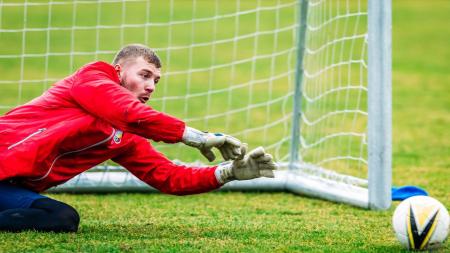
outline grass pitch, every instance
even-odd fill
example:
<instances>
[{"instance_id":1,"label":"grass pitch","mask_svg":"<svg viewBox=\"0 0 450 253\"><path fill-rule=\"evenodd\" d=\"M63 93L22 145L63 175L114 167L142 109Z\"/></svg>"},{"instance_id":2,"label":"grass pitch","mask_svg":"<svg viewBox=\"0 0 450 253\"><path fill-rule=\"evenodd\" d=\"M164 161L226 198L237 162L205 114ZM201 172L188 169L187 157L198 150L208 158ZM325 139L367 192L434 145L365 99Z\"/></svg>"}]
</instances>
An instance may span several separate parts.
<instances>
[{"instance_id":1,"label":"grass pitch","mask_svg":"<svg viewBox=\"0 0 450 253\"><path fill-rule=\"evenodd\" d=\"M146 252L362 252L399 252L404 251L395 239L391 226L391 216L398 202L385 212L372 212L344 205L282 193L209 193L195 196L178 197L156 194L67 195L63 194L50 196L75 206L82 217L79 233L73 234L62 234L29 232L17 233L0 233L0 252L125 252L129 251ZM434 197L450 209L450 143L448 127L450 123L450 66L448 62L450 51L448 44L450 37L449 22L450 4L443 0L430 1L393 1L393 107L394 111L393 126L393 185L417 185L425 188ZM440 252L450 252L448 241ZM3 96L7 90L1 86ZM8 94L15 99L17 94ZM1 62L2 69L7 62Z\"/></svg>"}]
</instances>

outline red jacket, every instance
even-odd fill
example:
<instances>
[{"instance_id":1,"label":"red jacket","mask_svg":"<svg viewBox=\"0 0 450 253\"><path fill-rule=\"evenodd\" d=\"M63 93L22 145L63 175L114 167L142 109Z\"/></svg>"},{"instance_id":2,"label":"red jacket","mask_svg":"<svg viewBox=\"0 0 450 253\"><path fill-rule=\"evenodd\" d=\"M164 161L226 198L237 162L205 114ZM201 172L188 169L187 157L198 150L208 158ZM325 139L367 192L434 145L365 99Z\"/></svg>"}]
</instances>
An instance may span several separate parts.
<instances>
[{"instance_id":1,"label":"red jacket","mask_svg":"<svg viewBox=\"0 0 450 253\"><path fill-rule=\"evenodd\" d=\"M182 195L205 192L220 187L213 172L216 167L198 168L175 165L152 147L147 139L169 143L175 143L181 140L185 127L185 123L168 115L154 110L137 99L125 88L121 86L115 69L109 64L102 62L95 62L85 66L72 75L58 82L42 95L27 103L12 110L0 118L0 180L10 180L22 186L38 192L65 182L84 171L109 159L119 163L140 179L163 192Z\"/></svg>"}]
</instances>

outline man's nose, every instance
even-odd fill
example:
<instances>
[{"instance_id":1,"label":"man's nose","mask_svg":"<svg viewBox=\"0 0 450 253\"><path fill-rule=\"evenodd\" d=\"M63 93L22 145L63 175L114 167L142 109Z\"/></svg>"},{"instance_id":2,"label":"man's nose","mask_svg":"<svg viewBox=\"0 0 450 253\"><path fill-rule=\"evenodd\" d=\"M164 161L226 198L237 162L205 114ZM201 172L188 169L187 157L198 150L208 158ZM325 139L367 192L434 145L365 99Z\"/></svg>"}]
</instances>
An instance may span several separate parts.
<instances>
[{"instance_id":1,"label":"man's nose","mask_svg":"<svg viewBox=\"0 0 450 253\"><path fill-rule=\"evenodd\" d=\"M151 81L150 81L146 84L145 89L146 92L151 93L155 90L155 85L153 80Z\"/></svg>"}]
</instances>

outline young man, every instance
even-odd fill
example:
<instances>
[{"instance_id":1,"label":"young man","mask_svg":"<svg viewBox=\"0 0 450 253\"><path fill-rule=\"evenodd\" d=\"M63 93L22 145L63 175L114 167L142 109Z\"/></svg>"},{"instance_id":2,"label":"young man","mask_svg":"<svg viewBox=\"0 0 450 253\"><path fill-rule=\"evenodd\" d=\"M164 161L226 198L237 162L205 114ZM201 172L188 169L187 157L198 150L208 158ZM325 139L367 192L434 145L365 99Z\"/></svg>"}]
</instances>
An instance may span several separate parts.
<instances>
[{"instance_id":1,"label":"young man","mask_svg":"<svg viewBox=\"0 0 450 253\"><path fill-rule=\"evenodd\" d=\"M216 189L228 181L250 179L262 176L273 177L273 170L277 168L270 155L265 153L262 148L257 148L245 156L247 146L229 135L205 133L186 126L183 121L145 106L161 76L161 63L156 54L150 49L142 45L133 44L125 47L116 56L112 65L104 62L96 62L86 65L70 76L58 82L42 95L27 103L12 110L0 118L0 230L17 231L32 229L40 231L69 232L77 231L80 218L76 210L71 206L39 194L50 187L63 183L86 170L109 159L122 165L141 180L165 193L180 195L201 193ZM216 159L211 148L218 148L225 160L233 160L212 167L200 168L176 165L155 150L147 139L169 143L182 142L187 145L198 149L210 161Z\"/></svg>"}]
</instances>

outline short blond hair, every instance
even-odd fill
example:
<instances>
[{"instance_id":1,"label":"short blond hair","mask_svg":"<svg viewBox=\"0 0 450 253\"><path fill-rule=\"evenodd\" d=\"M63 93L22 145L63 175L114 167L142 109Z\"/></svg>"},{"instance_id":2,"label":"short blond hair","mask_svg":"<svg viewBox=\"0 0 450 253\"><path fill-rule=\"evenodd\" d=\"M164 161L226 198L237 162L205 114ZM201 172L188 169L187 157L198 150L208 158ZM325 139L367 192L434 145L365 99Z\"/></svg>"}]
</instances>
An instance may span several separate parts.
<instances>
[{"instance_id":1,"label":"short blond hair","mask_svg":"<svg viewBox=\"0 0 450 253\"><path fill-rule=\"evenodd\" d=\"M130 60L133 60L137 58L141 57L149 63L154 64L157 68L161 68L161 62L159 58L156 54L155 51L148 47L144 45L140 44L130 44L125 46L118 52L114 58L113 62L113 66L120 63L124 63Z\"/></svg>"}]
</instances>

